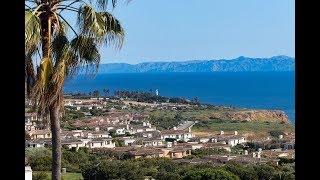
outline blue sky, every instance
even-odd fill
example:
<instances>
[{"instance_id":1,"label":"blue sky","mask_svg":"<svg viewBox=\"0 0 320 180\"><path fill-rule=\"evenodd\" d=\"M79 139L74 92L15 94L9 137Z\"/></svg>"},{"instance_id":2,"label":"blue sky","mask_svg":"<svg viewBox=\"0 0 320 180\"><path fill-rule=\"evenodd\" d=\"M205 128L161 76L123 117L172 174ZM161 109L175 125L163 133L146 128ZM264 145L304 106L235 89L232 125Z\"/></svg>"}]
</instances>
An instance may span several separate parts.
<instances>
[{"instance_id":1,"label":"blue sky","mask_svg":"<svg viewBox=\"0 0 320 180\"><path fill-rule=\"evenodd\" d=\"M101 47L102 63L108 63L123 62L132 64L149 61L177 61L226 58L227 59L235 58L239 56L260 57L269 57L277 55L286 55L294 57L295 51L294 47L295 41L294 21L295 11L294 0L196 0L133 0L127 5L120 3L118 7L112 12L122 23L126 31L126 37L124 46L120 51L116 51L112 48ZM74 22L75 17L70 16L67 18Z\"/></svg>"}]
</instances>

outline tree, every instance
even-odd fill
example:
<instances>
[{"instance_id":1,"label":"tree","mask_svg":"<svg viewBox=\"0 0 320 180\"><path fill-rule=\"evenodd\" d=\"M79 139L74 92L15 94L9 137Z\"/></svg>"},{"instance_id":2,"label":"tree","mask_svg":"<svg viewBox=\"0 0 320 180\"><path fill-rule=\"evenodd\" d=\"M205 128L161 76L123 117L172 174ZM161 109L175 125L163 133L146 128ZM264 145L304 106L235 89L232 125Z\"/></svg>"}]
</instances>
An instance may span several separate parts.
<instances>
[{"instance_id":1,"label":"tree","mask_svg":"<svg viewBox=\"0 0 320 180\"><path fill-rule=\"evenodd\" d=\"M113 45L120 50L123 43L124 35L124 31L120 23L111 13L107 12L109 0L99 0L95 1L87 0L25 0L25 68L27 91L27 97L33 101L33 103L38 105L38 110L40 115L49 115L52 134L52 180L61 180L61 151L60 128L60 116L63 99L63 95L62 88L66 77L73 75L84 66L87 72L95 72L100 61L99 47L103 44ZM79 30L77 32L64 17L64 13L77 13L77 25ZM75 37L71 37L67 33L69 27L72 31ZM111 2L113 9L117 5L117 0L112 0Z\"/></svg>"},{"instance_id":2,"label":"tree","mask_svg":"<svg viewBox=\"0 0 320 180\"><path fill-rule=\"evenodd\" d=\"M103 91L105 95L105 97L108 97L110 92L110 90L108 89L103 89Z\"/></svg>"},{"instance_id":3,"label":"tree","mask_svg":"<svg viewBox=\"0 0 320 180\"><path fill-rule=\"evenodd\" d=\"M183 179L186 180L200 180L204 179L209 180L219 179L232 180L239 180L239 177L227 171L220 169L199 169L195 170L192 170L187 172Z\"/></svg>"},{"instance_id":4,"label":"tree","mask_svg":"<svg viewBox=\"0 0 320 180\"><path fill-rule=\"evenodd\" d=\"M95 97L99 97L100 93L98 90L94 90L92 93L93 96Z\"/></svg>"}]
</instances>

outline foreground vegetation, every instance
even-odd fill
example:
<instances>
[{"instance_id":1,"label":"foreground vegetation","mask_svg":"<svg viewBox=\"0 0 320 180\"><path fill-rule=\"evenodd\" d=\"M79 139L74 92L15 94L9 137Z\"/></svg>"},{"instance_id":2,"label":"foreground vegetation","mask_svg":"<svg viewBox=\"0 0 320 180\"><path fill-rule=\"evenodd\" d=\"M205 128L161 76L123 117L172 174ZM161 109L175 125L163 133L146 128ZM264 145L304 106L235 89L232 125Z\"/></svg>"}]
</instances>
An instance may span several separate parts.
<instances>
[{"instance_id":1,"label":"foreground vegetation","mask_svg":"<svg viewBox=\"0 0 320 180\"><path fill-rule=\"evenodd\" d=\"M182 180L201 179L223 179L228 180L249 179L295 179L293 174L295 174L293 161L283 160L280 166L266 165L251 165L229 164L219 167L215 167L211 164L189 164L174 162L173 160L165 158L142 159L131 159L119 160L97 154L94 154L84 147L78 151L62 149L62 167L66 167L68 172L62 175L63 179L73 180L77 179L95 179L99 180L106 179L143 179L147 177L151 177L156 179L175 180L184 179ZM34 180L44 180L51 178L47 176L51 170L51 163L52 159L50 149L44 148L39 148L35 149L26 149L26 156L28 159L28 163L34 171ZM200 157L207 154L214 154L214 152L209 152L196 151L193 156ZM222 152L217 152L218 154Z\"/></svg>"},{"instance_id":2,"label":"foreground vegetation","mask_svg":"<svg viewBox=\"0 0 320 180\"><path fill-rule=\"evenodd\" d=\"M33 180L49 180L53 179L51 177L51 171L34 171L33 174ZM68 173L62 173L62 180L83 180L82 174L80 173L70 173L66 172Z\"/></svg>"}]
</instances>

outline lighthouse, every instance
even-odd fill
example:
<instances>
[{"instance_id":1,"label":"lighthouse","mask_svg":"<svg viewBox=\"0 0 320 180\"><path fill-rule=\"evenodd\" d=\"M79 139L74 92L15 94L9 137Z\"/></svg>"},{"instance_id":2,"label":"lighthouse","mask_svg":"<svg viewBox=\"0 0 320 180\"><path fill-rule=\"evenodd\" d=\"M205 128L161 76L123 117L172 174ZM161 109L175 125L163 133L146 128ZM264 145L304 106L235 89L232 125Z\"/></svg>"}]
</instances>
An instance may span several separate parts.
<instances>
[{"instance_id":1,"label":"lighthouse","mask_svg":"<svg viewBox=\"0 0 320 180\"><path fill-rule=\"evenodd\" d=\"M156 90L156 94L158 97L159 93L158 89L156 89Z\"/></svg>"}]
</instances>

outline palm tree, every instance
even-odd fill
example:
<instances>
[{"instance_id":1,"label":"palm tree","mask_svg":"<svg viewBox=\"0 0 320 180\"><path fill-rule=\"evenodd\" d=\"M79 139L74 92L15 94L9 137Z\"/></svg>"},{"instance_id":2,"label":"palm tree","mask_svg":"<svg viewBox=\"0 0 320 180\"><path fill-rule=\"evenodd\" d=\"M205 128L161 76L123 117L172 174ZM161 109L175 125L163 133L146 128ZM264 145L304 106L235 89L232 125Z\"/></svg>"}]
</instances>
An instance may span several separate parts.
<instances>
[{"instance_id":1,"label":"palm tree","mask_svg":"<svg viewBox=\"0 0 320 180\"><path fill-rule=\"evenodd\" d=\"M103 91L105 95L105 97L108 97L110 90L108 89L103 89Z\"/></svg>"},{"instance_id":2,"label":"palm tree","mask_svg":"<svg viewBox=\"0 0 320 180\"><path fill-rule=\"evenodd\" d=\"M52 154L53 158L52 167L52 180L61 180L61 151L60 128L60 118L63 102L63 92L62 88L66 77L73 75L84 67L87 70L96 70L100 61L99 47L104 44L108 45L114 45L118 50L122 47L124 36L124 31L119 21L110 13L106 11L110 5L115 8L118 0L98 0L94 1L90 0L25 0L25 62L26 82L27 98L32 100L34 104L36 104L39 115L49 115L52 135ZM67 21L63 15L67 13L77 13L77 30ZM67 33L67 29L71 29L74 35L73 37Z\"/></svg>"}]
</instances>

